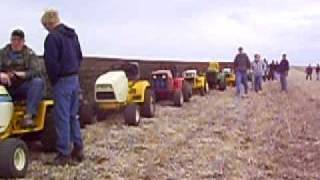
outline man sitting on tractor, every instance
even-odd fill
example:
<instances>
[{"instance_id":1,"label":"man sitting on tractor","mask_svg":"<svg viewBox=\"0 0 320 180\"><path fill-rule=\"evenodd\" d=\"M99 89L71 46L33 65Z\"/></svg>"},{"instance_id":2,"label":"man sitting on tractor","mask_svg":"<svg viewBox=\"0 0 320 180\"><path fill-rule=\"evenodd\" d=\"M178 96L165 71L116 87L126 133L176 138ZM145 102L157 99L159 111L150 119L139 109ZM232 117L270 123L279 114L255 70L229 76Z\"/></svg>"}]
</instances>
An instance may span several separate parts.
<instances>
[{"instance_id":1,"label":"man sitting on tractor","mask_svg":"<svg viewBox=\"0 0 320 180\"><path fill-rule=\"evenodd\" d=\"M21 30L14 30L11 35L11 43L7 45L2 49L0 51L0 83L6 86L10 94L15 101L20 100L26 99L26 113L23 120L22 119L21 126L24 128L32 128L36 125L33 119L37 114L38 110L38 106L43 97L44 83L43 79L41 77L41 67L38 59L33 50L25 45L24 32Z\"/></svg>"}]
</instances>

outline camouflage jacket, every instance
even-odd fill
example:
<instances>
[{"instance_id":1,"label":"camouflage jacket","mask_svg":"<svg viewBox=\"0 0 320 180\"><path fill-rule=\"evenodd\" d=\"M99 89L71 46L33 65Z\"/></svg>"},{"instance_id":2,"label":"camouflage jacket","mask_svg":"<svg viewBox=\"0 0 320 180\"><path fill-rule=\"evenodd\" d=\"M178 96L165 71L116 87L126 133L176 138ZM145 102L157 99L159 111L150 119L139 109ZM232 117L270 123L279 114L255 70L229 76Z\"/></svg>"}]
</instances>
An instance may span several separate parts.
<instances>
[{"instance_id":1,"label":"camouflage jacket","mask_svg":"<svg viewBox=\"0 0 320 180\"><path fill-rule=\"evenodd\" d=\"M26 46L25 45L22 51L22 52L17 53L12 51L10 45L6 45L3 49L0 50L0 71L3 72L18 71L22 71L26 72L26 78L27 80L31 79L35 77L41 77L42 72L41 69L41 65L39 60L33 50Z\"/></svg>"}]
</instances>

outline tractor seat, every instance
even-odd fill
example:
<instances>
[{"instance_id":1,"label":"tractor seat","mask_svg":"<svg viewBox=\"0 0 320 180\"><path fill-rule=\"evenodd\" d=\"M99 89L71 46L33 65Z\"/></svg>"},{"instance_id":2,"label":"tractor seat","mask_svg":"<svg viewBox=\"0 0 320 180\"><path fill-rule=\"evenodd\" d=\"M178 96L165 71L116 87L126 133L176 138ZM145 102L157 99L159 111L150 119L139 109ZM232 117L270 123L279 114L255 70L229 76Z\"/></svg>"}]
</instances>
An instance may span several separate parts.
<instances>
[{"instance_id":1,"label":"tractor seat","mask_svg":"<svg viewBox=\"0 0 320 180\"><path fill-rule=\"evenodd\" d=\"M25 106L26 104L26 97L24 96L16 96L12 98L13 100L14 105L19 106Z\"/></svg>"},{"instance_id":2,"label":"tractor seat","mask_svg":"<svg viewBox=\"0 0 320 180\"><path fill-rule=\"evenodd\" d=\"M140 75L139 64L136 62L131 62L133 63L128 63L126 66L125 71L128 78L128 80L138 80L140 79Z\"/></svg>"}]
</instances>

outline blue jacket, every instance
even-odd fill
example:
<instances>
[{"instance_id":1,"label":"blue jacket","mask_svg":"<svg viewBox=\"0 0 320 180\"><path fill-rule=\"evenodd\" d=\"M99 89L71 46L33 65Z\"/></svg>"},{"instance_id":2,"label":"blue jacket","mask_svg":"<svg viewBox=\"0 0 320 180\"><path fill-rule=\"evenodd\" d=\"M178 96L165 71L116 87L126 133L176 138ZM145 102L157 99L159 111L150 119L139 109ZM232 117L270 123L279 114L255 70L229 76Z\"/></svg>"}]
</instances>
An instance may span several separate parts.
<instances>
[{"instance_id":1,"label":"blue jacket","mask_svg":"<svg viewBox=\"0 0 320 180\"><path fill-rule=\"evenodd\" d=\"M289 65L289 61L286 59L282 59L279 65L279 70L278 68L279 73L285 73L289 71L290 69Z\"/></svg>"},{"instance_id":2,"label":"blue jacket","mask_svg":"<svg viewBox=\"0 0 320 180\"><path fill-rule=\"evenodd\" d=\"M80 68L80 64L83 58L79 41L78 42L78 37L74 29L70 28L63 24L60 24L52 31L47 35L44 45L44 56L45 64L47 71L49 79L53 85L62 77L72 74L77 74Z\"/></svg>"}]
</instances>

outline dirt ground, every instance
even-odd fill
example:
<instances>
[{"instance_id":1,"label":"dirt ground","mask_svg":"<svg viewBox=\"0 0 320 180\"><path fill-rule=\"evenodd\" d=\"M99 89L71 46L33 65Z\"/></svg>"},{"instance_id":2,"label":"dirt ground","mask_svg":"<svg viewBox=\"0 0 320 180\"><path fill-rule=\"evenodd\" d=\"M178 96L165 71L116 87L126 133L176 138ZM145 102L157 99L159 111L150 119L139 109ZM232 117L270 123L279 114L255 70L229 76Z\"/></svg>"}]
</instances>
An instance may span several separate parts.
<instances>
[{"instance_id":1,"label":"dirt ground","mask_svg":"<svg viewBox=\"0 0 320 180\"><path fill-rule=\"evenodd\" d=\"M241 179L245 180L258 179L320 179L320 82L305 82L303 71L292 70L289 79L289 94L281 93L279 89L279 82L268 82L263 85L264 90L262 94L257 94L251 91L248 98L243 99L235 97L235 90L231 87L225 92L211 91L207 97L194 96L190 103L184 104L183 108L178 108L161 104L157 106L156 118L144 119L142 124L138 127L129 127L124 124L122 114L112 114L104 121L88 126L82 131L84 136L86 160L78 166L72 167L56 167L45 165L54 155L40 152L33 147L32 151L32 161L29 167L27 179L114 179L175 180L188 179L192 180L211 179Z\"/></svg>"}]
</instances>

